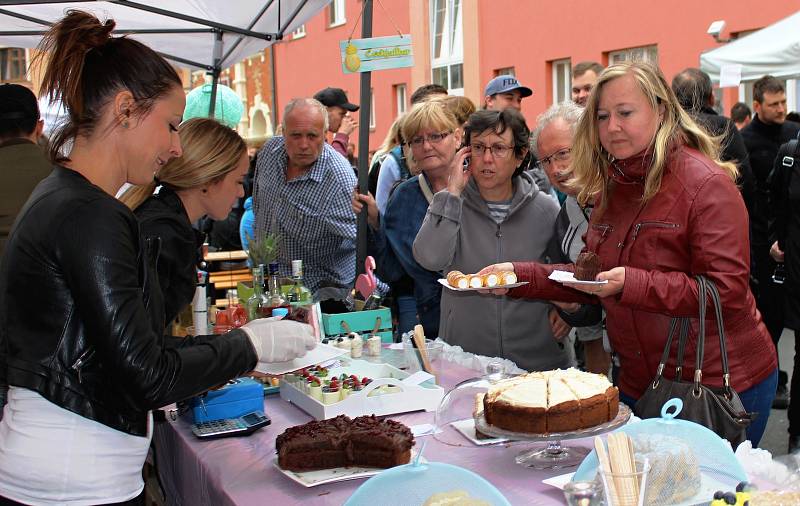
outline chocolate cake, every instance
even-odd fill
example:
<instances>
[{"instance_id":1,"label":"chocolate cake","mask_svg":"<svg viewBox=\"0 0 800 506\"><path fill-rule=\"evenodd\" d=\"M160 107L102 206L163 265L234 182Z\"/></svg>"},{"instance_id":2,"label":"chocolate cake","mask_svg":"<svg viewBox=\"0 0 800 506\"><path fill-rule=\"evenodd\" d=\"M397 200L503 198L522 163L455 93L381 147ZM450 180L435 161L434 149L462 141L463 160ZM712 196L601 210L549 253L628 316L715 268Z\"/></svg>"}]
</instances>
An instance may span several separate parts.
<instances>
[{"instance_id":1,"label":"chocolate cake","mask_svg":"<svg viewBox=\"0 0 800 506\"><path fill-rule=\"evenodd\" d=\"M590 251L580 253L575 263L575 270L574 275L575 279L585 281L595 281L596 277L601 271L601 262L599 256Z\"/></svg>"},{"instance_id":2,"label":"chocolate cake","mask_svg":"<svg viewBox=\"0 0 800 506\"><path fill-rule=\"evenodd\" d=\"M408 463L410 459L410 450L414 443L414 439L410 429L401 423L386 419L379 419L374 416L363 416L352 419L343 415L332 419L312 422L289 428L276 438L276 448L281 468L293 471L303 471L350 466L360 466L386 468Z\"/></svg>"}]
</instances>

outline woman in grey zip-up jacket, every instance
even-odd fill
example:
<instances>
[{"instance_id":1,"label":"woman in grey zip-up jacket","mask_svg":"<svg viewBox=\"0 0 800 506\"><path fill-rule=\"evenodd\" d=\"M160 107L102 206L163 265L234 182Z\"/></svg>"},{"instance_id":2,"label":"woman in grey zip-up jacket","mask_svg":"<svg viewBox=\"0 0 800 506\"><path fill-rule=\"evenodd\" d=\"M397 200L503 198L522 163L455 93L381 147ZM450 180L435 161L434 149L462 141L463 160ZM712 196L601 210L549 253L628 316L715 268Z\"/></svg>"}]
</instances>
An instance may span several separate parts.
<instances>
[{"instance_id":1,"label":"woman in grey zip-up jacket","mask_svg":"<svg viewBox=\"0 0 800 506\"><path fill-rule=\"evenodd\" d=\"M413 246L414 259L427 269L446 273L453 270L474 274L487 264L533 258L544 260L554 229L554 224L559 208L554 200L540 191L530 176L519 168L528 146L528 130L521 115L513 109L502 111L480 111L472 115L466 126L467 146L461 149L455 158L448 188L435 195ZM471 353L508 358L526 370L544 370L572 366L572 354L554 337L548 317L550 306L546 301L527 300L444 289L441 300L440 337L450 344L460 346ZM461 171L462 163L470 155L470 169Z\"/></svg>"}]
</instances>

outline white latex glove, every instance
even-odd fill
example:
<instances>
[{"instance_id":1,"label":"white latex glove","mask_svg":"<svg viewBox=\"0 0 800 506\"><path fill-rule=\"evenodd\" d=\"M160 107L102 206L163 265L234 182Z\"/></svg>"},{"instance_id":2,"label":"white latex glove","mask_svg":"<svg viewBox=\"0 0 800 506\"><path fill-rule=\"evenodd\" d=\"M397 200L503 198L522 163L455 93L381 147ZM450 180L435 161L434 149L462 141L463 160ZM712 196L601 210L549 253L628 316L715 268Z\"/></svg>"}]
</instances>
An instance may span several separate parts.
<instances>
[{"instance_id":1,"label":"white latex glove","mask_svg":"<svg viewBox=\"0 0 800 506\"><path fill-rule=\"evenodd\" d=\"M314 349L317 343L310 325L288 320L279 320L270 318L252 320L240 328L249 336L258 356L258 362L265 363L289 361L305 355L308 350Z\"/></svg>"}]
</instances>

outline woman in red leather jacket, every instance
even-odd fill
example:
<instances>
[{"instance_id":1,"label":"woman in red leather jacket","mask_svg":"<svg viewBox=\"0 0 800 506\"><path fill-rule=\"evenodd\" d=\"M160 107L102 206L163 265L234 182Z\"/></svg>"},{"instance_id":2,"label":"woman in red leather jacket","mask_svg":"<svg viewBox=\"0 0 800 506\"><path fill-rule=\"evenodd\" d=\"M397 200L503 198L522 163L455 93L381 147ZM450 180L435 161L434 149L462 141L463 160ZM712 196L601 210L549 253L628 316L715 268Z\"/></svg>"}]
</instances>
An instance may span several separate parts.
<instances>
[{"instance_id":1,"label":"woman in red leather jacket","mask_svg":"<svg viewBox=\"0 0 800 506\"><path fill-rule=\"evenodd\" d=\"M702 273L717 285L722 300L731 383L748 411L760 414L748 429L748 438L756 445L763 434L777 382L777 356L749 287L749 247L747 210L735 185L736 166L718 161L719 145L682 110L660 70L646 63L632 62L609 66L600 76L577 130L573 150L574 185L581 189L577 199L583 204L593 200L596 204L585 239L586 248L599 256L603 265L597 280L609 280L605 285L564 285L547 279L552 270L575 270L573 265L547 265L529 262L488 266L484 271L514 268L520 280L530 284L510 290L507 295L574 302L601 302L607 314L607 332L620 361L618 384L621 399L632 407L654 377L665 343L671 317L698 317L698 288L694 276ZM716 324L709 320L702 383L715 386L722 386L721 361ZM686 355L693 358L696 330L695 319ZM665 373L670 378L674 367L667 366Z\"/></svg>"}]
</instances>

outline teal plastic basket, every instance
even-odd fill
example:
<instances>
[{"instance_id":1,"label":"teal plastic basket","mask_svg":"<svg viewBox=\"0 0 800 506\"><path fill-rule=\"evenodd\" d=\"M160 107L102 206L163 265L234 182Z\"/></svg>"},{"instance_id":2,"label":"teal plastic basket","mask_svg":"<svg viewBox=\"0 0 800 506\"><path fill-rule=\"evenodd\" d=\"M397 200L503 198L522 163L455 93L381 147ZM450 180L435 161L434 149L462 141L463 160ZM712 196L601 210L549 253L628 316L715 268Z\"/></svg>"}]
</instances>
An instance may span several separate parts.
<instances>
[{"instance_id":1,"label":"teal plastic basket","mask_svg":"<svg viewBox=\"0 0 800 506\"><path fill-rule=\"evenodd\" d=\"M509 502L492 484L472 471L456 466L443 463L429 462L427 463L412 463L388 469L371 478L361 485L345 504L345 506L397 506L420 505L436 493L458 490L467 492L471 498L486 501L495 506L510 506Z\"/></svg>"}]
</instances>

